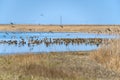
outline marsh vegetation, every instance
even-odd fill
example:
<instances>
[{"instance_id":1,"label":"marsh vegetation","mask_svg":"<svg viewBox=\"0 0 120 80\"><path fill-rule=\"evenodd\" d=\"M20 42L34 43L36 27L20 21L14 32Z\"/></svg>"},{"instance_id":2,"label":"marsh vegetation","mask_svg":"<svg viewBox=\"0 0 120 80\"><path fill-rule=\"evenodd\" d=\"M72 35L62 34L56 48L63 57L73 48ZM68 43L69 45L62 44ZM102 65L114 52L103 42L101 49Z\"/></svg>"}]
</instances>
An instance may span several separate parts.
<instances>
[{"instance_id":1,"label":"marsh vegetation","mask_svg":"<svg viewBox=\"0 0 120 80\"><path fill-rule=\"evenodd\" d=\"M50 52L48 53L44 52L35 54L34 52L31 52L19 54L18 53L14 54L8 54L0 55L0 80L119 80L120 78L120 50L119 52L120 47L119 42L120 44L120 39L118 38L104 38L107 36L100 38L102 37L93 38L93 35L86 38L80 37L82 36L73 35L71 39L70 33L65 35L68 35L61 38L60 36L62 35L53 36L53 30L57 31L57 29L59 29L58 31L64 29L63 31L69 30L72 31L87 31L101 33L105 33L107 30L107 33L113 34L115 34L110 32L113 32L118 31L118 35L119 33L119 25L114 29L112 25L109 30L108 26L104 28L98 27L99 28L92 27L90 30L89 26L86 26L86 28L82 27L78 28L77 25L75 29L70 29L70 26L61 28L60 29L55 26L52 26L54 27L48 29L48 32L50 29L51 31L52 38L46 38L46 35L43 36L41 34L38 36L26 37L27 34L28 36L28 33L22 34L22 38L20 35L14 36L15 31L12 35L8 32L4 33L7 35L0 35L1 41L0 39L0 44L2 45L7 44L7 46L10 45L22 45L20 46L30 45L35 46L40 45L44 43L47 47L53 44L59 45L63 44L67 46L71 44L77 44L77 45L85 43L88 44L92 44L100 46L98 47L94 50L88 51L81 51L75 52L77 51L61 52ZM45 28L36 26L35 30L34 27L26 27L25 26L25 31L29 30L33 32L37 30L41 31L42 28L43 28L43 31L47 31ZM14 25L11 30L19 30L23 31L24 29L24 28L19 25ZM0 27L1 30L7 31L9 26L7 28L3 27ZM6 51L2 51L2 47L1 50L1 54ZM42 40L41 38L40 40L39 36L42 36ZM15 50L23 50L19 48ZM10 48L10 50L14 50L14 48ZM100 31L103 30L103 32Z\"/></svg>"},{"instance_id":2,"label":"marsh vegetation","mask_svg":"<svg viewBox=\"0 0 120 80\"><path fill-rule=\"evenodd\" d=\"M119 44L118 44L120 40L110 40L110 43L106 43L106 44L101 46L98 50L89 52L78 52L54 53L56 52L47 54L44 53L42 54L35 54L31 53L27 54L17 54L0 56L0 79L3 80L119 80L120 76L120 63L119 61L120 59Z\"/></svg>"}]
</instances>

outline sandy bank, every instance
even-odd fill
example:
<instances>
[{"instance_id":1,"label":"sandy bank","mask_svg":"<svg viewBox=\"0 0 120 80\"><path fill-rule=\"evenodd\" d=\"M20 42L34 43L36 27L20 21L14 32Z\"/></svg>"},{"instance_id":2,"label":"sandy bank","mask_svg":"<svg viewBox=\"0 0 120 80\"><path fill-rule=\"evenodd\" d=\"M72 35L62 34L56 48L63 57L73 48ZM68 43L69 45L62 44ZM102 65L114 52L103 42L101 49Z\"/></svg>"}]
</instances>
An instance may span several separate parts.
<instances>
[{"instance_id":1,"label":"sandy bank","mask_svg":"<svg viewBox=\"0 0 120 80\"><path fill-rule=\"evenodd\" d=\"M62 26L58 25L0 25L0 31L16 31L25 32L23 31L28 32L81 32L96 33L104 33L115 34L119 34L120 32L120 25L66 25Z\"/></svg>"}]
</instances>

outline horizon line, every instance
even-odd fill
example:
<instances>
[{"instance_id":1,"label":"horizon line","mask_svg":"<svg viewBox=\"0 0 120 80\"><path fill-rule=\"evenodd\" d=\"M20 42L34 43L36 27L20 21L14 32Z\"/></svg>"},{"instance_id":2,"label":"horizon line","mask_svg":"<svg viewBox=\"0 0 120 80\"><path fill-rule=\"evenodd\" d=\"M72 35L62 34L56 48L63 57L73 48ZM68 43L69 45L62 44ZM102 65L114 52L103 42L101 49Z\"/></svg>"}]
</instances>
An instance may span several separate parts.
<instances>
[{"instance_id":1,"label":"horizon line","mask_svg":"<svg viewBox=\"0 0 120 80\"><path fill-rule=\"evenodd\" d=\"M120 24L17 24L11 23L13 24L9 23L11 24L0 24L1 25L29 25L42 26L49 26L47 25L52 26L120 26Z\"/></svg>"}]
</instances>

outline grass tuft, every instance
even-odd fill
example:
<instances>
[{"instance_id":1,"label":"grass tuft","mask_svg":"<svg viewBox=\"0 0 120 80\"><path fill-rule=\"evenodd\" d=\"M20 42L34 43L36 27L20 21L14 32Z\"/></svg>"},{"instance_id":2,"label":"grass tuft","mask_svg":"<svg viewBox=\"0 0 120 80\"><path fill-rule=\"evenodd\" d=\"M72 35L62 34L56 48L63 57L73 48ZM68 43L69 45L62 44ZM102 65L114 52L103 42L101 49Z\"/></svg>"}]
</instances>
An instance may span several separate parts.
<instances>
[{"instance_id":1,"label":"grass tuft","mask_svg":"<svg viewBox=\"0 0 120 80\"><path fill-rule=\"evenodd\" d=\"M119 43L120 45L120 40L111 40L109 43L111 44L105 44L101 46L98 50L93 53L91 53L90 58L94 60L98 63L99 63L105 67L106 68L113 71L120 73L120 47Z\"/></svg>"}]
</instances>

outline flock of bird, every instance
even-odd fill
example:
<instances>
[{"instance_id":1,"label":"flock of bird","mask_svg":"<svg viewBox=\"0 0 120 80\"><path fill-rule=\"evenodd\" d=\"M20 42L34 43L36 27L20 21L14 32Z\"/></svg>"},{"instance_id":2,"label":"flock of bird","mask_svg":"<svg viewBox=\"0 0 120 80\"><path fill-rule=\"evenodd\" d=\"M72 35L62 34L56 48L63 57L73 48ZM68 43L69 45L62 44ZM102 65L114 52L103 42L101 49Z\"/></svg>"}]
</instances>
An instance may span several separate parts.
<instances>
[{"instance_id":1,"label":"flock of bird","mask_svg":"<svg viewBox=\"0 0 120 80\"><path fill-rule=\"evenodd\" d=\"M99 46L101 43L102 45L102 42L106 39L96 38L46 38L40 39L34 36L35 37L31 37L27 39L20 37L20 39L16 40L18 39L4 40L0 40L0 44L4 44L15 45L22 45L22 46L26 45L30 46L31 45L36 45L45 44L47 47L53 44L60 45L64 44L64 45L68 46L70 44L74 45L72 44L79 44L77 45L82 44L93 44Z\"/></svg>"}]
</instances>

